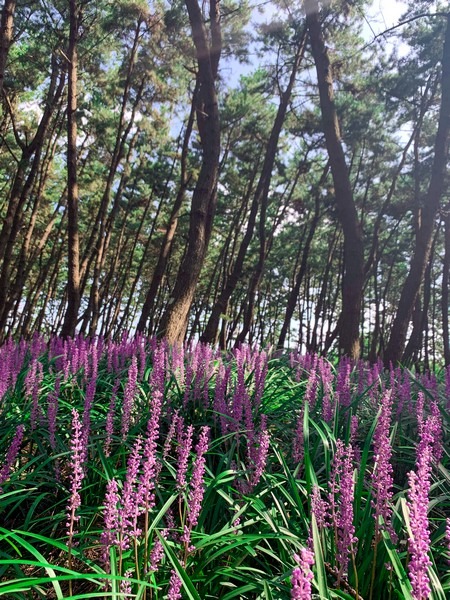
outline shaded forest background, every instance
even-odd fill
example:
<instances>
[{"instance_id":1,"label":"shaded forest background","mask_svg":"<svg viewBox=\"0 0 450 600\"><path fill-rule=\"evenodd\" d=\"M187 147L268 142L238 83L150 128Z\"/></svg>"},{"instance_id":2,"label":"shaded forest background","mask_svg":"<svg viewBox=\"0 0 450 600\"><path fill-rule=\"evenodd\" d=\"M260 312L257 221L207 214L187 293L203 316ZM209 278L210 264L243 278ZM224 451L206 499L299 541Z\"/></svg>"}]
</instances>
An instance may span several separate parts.
<instances>
[{"instance_id":1,"label":"shaded forest background","mask_svg":"<svg viewBox=\"0 0 450 600\"><path fill-rule=\"evenodd\" d=\"M260 5L228 0L156 2L140 0L3 0L0 47L0 338L30 336L34 333L119 337L128 331L168 337L170 342L198 339L227 348L243 342L325 353L333 349L352 356L433 367L438 363L450 364L449 332L450 210L447 167L450 120L450 38L448 6L433 1L415 0L401 18L403 24L370 41L363 33L369 3L358 0L319 5L316 0L269 2Z\"/></svg>"}]
</instances>

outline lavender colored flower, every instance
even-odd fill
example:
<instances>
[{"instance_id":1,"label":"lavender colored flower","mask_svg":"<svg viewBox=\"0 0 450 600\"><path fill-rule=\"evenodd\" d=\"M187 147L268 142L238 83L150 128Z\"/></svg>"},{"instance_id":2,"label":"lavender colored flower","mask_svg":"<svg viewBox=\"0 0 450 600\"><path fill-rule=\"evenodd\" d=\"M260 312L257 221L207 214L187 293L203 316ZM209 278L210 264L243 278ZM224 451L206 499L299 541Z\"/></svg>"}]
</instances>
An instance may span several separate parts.
<instances>
[{"instance_id":1,"label":"lavender colored flower","mask_svg":"<svg viewBox=\"0 0 450 600\"><path fill-rule=\"evenodd\" d=\"M131 597L132 592L132 588L131 583L129 579L132 575L132 571L133 570L129 569L125 571L124 576L126 579L121 580L120 585L120 590L121 598L124 600Z\"/></svg>"},{"instance_id":2,"label":"lavender colored flower","mask_svg":"<svg viewBox=\"0 0 450 600\"><path fill-rule=\"evenodd\" d=\"M164 444L162 458L165 460L169 456L176 431L183 426L183 419L180 417L178 409L172 416L168 432L167 433Z\"/></svg>"},{"instance_id":3,"label":"lavender colored flower","mask_svg":"<svg viewBox=\"0 0 450 600\"><path fill-rule=\"evenodd\" d=\"M0 471L0 485L5 482L8 478L12 467L18 456L22 442L25 428L23 424L17 426L14 436L10 445L8 449L4 464ZM0 486L0 493L2 493L2 489Z\"/></svg>"},{"instance_id":4,"label":"lavender colored flower","mask_svg":"<svg viewBox=\"0 0 450 600\"><path fill-rule=\"evenodd\" d=\"M411 534L408 540L408 547L410 555L410 560L408 564L408 574L413 590L413 600L423 600L429 597L431 593L430 580L428 574L428 567L432 564L429 555L431 544L428 514L429 493L431 485L432 451L436 431L439 427L435 418L432 414L427 420L422 422L421 431L421 437L417 449L416 471L411 471L408 475L409 488L407 504L409 510Z\"/></svg>"},{"instance_id":5,"label":"lavender colored flower","mask_svg":"<svg viewBox=\"0 0 450 600\"><path fill-rule=\"evenodd\" d=\"M306 387L305 396L305 402L307 402L310 407L314 407L316 403L319 379L316 367L314 367L311 371L308 378Z\"/></svg>"},{"instance_id":6,"label":"lavender colored flower","mask_svg":"<svg viewBox=\"0 0 450 600\"><path fill-rule=\"evenodd\" d=\"M86 391L84 405L83 409L82 428L82 434L83 438L82 443L83 448L87 455L82 457L83 464L86 461L87 457L88 442L91 428L91 412L94 400L97 381L97 374L94 372L93 376L90 380L87 386Z\"/></svg>"},{"instance_id":7,"label":"lavender colored flower","mask_svg":"<svg viewBox=\"0 0 450 600\"><path fill-rule=\"evenodd\" d=\"M409 410L411 410L411 385L409 376L406 372L402 372L402 377L401 384L398 385L397 398L398 396L397 413L397 419L401 418L405 403Z\"/></svg>"},{"instance_id":8,"label":"lavender colored flower","mask_svg":"<svg viewBox=\"0 0 450 600\"><path fill-rule=\"evenodd\" d=\"M261 426L262 428L258 436L257 450L254 457L255 463L254 462L253 472L250 483L253 489L258 483L265 469L267 461L268 451L269 451L270 437L269 433L266 428L266 419L264 418Z\"/></svg>"},{"instance_id":9,"label":"lavender colored flower","mask_svg":"<svg viewBox=\"0 0 450 600\"><path fill-rule=\"evenodd\" d=\"M191 387L194 375L194 370L191 363L188 363L186 367L185 384L184 394L183 399L183 408L187 408L186 407L190 399L190 397Z\"/></svg>"},{"instance_id":10,"label":"lavender colored flower","mask_svg":"<svg viewBox=\"0 0 450 600\"><path fill-rule=\"evenodd\" d=\"M138 376L139 380L143 380L145 373L146 366L146 362L147 356L146 358L145 340L144 336L138 334L136 337L136 345L137 343L136 353L139 359Z\"/></svg>"},{"instance_id":11,"label":"lavender colored flower","mask_svg":"<svg viewBox=\"0 0 450 600\"><path fill-rule=\"evenodd\" d=\"M293 569L291 581L292 582L291 599L296 600L311 600L312 596L312 591L311 582L313 579L313 574L311 568L314 563L314 555L308 548L302 548L299 555L293 555L298 564L298 566Z\"/></svg>"},{"instance_id":12,"label":"lavender colored flower","mask_svg":"<svg viewBox=\"0 0 450 600\"><path fill-rule=\"evenodd\" d=\"M425 397L422 391L418 393L416 404L416 411L418 426L419 437L422 437L422 435L425 419Z\"/></svg>"},{"instance_id":13,"label":"lavender colored flower","mask_svg":"<svg viewBox=\"0 0 450 600\"><path fill-rule=\"evenodd\" d=\"M239 349L236 349L236 357L237 381L232 401L233 428L235 432L239 432L241 428L241 424L245 406L250 400L245 385L245 370L244 359L245 355L243 351Z\"/></svg>"},{"instance_id":14,"label":"lavender colored flower","mask_svg":"<svg viewBox=\"0 0 450 600\"><path fill-rule=\"evenodd\" d=\"M116 397L118 389L121 381L117 379L113 387L107 415L106 420L106 437L104 446L104 450L105 456L109 456L111 451L112 439L114 432L114 420L116 404Z\"/></svg>"},{"instance_id":15,"label":"lavender colored flower","mask_svg":"<svg viewBox=\"0 0 450 600\"><path fill-rule=\"evenodd\" d=\"M447 518L446 521L446 526L445 537L447 549L449 557L450 557L450 518ZM450 559L449 562L450 564Z\"/></svg>"},{"instance_id":16,"label":"lavender colored flower","mask_svg":"<svg viewBox=\"0 0 450 600\"><path fill-rule=\"evenodd\" d=\"M124 391L123 406L121 429L122 441L126 440L130 426L131 418L137 386L137 376L138 374L137 359L134 355L128 372L128 380Z\"/></svg>"},{"instance_id":17,"label":"lavender colored flower","mask_svg":"<svg viewBox=\"0 0 450 600\"><path fill-rule=\"evenodd\" d=\"M390 533L392 539L395 540L396 536L391 524L392 511L391 504L393 492L393 469L391 463L392 449L389 435L392 412L393 399L391 389L382 396L380 412L376 427L374 434L374 466L371 480L372 480L373 499L372 504L374 509L375 529L375 543L379 542L381 535L381 527ZM380 525L380 517L383 519L384 525Z\"/></svg>"},{"instance_id":18,"label":"lavender colored flower","mask_svg":"<svg viewBox=\"0 0 450 600\"><path fill-rule=\"evenodd\" d=\"M328 361L321 357L318 362L318 369L322 383L323 392L322 405L322 418L328 423L332 420L334 407L332 401L332 394L334 377L331 364Z\"/></svg>"},{"instance_id":19,"label":"lavender colored flower","mask_svg":"<svg viewBox=\"0 0 450 600\"><path fill-rule=\"evenodd\" d=\"M295 464L302 463L304 455L304 433L303 429L304 413L304 408L302 407L301 411L297 419L296 429L293 444L293 459ZM300 474L301 469L299 469Z\"/></svg>"},{"instance_id":20,"label":"lavender colored flower","mask_svg":"<svg viewBox=\"0 0 450 600\"><path fill-rule=\"evenodd\" d=\"M153 366L149 381L150 386L152 393L160 395L161 399L164 397L165 376L166 356L166 351L163 343L159 343L154 349L153 354Z\"/></svg>"},{"instance_id":21,"label":"lavender colored flower","mask_svg":"<svg viewBox=\"0 0 450 600\"><path fill-rule=\"evenodd\" d=\"M347 357L343 357L340 362L338 368L336 388L336 393L338 397L340 405L344 407L350 406L351 402L350 373L351 375L351 361Z\"/></svg>"},{"instance_id":22,"label":"lavender colored flower","mask_svg":"<svg viewBox=\"0 0 450 600\"><path fill-rule=\"evenodd\" d=\"M149 557L149 567L148 572L156 572L162 559L164 555L164 548L159 538L155 538L154 544ZM165 540L168 536L168 531L166 530L161 531L161 535Z\"/></svg>"},{"instance_id":23,"label":"lavender colored flower","mask_svg":"<svg viewBox=\"0 0 450 600\"><path fill-rule=\"evenodd\" d=\"M121 497L121 507L119 514L121 525L121 537L124 548L128 547L130 536L136 537L140 535L141 531L137 526L138 508L137 499L138 491L137 493L138 476L141 460L142 438L138 436L136 439L128 459L126 476Z\"/></svg>"},{"instance_id":24,"label":"lavender colored flower","mask_svg":"<svg viewBox=\"0 0 450 600\"><path fill-rule=\"evenodd\" d=\"M100 542L102 550L101 555L103 563L109 572L110 560L110 548L117 543L117 539L119 527L119 510L118 506L120 498L119 496L117 483L115 479L111 479L107 484L106 494L105 497L103 518L105 527L100 537Z\"/></svg>"},{"instance_id":25,"label":"lavender colored flower","mask_svg":"<svg viewBox=\"0 0 450 600\"><path fill-rule=\"evenodd\" d=\"M312 490L311 497L311 512L315 517L319 530L327 527L328 514L328 510L327 503L321 496L320 490L318 486L314 485Z\"/></svg>"},{"instance_id":26,"label":"lavender colored flower","mask_svg":"<svg viewBox=\"0 0 450 600\"><path fill-rule=\"evenodd\" d=\"M180 388L184 385L185 374L184 355L184 346L180 344L174 344L170 349L171 369Z\"/></svg>"},{"instance_id":27,"label":"lavender colored flower","mask_svg":"<svg viewBox=\"0 0 450 600\"><path fill-rule=\"evenodd\" d=\"M75 532L74 524L80 519L75 513L81 504L80 490L84 476L83 464L82 459L87 455L86 450L83 446L82 425L80 421L78 412L74 408L72 411L72 437L70 441L71 456L70 467L71 474L70 481L71 481L70 488L71 493L67 507L67 533L69 537L69 544L71 544L73 536Z\"/></svg>"},{"instance_id":28,"label":"lavender colored flower","mask_svg":"<svg viewBox=\"0 0 450 600\"><path fill-rule=\"evenodd\" d=\"M434 437L432 450L434 459L438 462L442 459L443 453L443 436L442 419L441 415L437 401L433 399L430 405L430 411L431 415L434 419L434 426L433 437Z\"/></svg>"},{"instance_id":29,"label":"lavender colored flower","mask_svg":"<svg viewBox=\"0 0 450 600\"><path fill-rule=\"evenodd\" d=\"M445 375L445 394L447 402L446 401L446 406L447 410L450 410L450 366L449 364L446 368Z\"/></svg>"},{"instance_id":30,"label":"lavender colored flower","mask_svg":"<svg viewBox=\"0 0 450 600\"><path fill-rule=\"evenodd\" d=\"M264 389L265 381L267 375L268 369L268 357L266 351L262 351L257 354L255 361L255 367L254 371L255 379L255 386L254 405L256 409L259 409Z\"/></svg>"},{"instance_id":31,"label":"lavender colored flower","mask_svg":"<svg viewBox=\"0 0 450 600\"><path fill-rule=\"evenodd\" d=\"M42 410L39 404L39 387L43 378L43 365L35 357L31 362L24 383L26 397L32 400L30 423L32 431L36 428L38 420L42 419Z\"/></svg>"},{"instance_id":32,"label":"lavender colored flower","mask_svg":"<svg viewBox=\"0 0 450 600\"><path fill-rule=\"evenodd\" d=\"M188 526L191 529L197 524L204 493L204 476L206 460L204 456L208 449L209 429L206 425L201 430L199 442L196 447L196 456L193 468L192 477L189 486L189 503L187 521Z\"/></svg>"},{"instance_id":33,"label":"lavender colored flower","mask_svg":"<svg viewBox=\"0 0 450 600\"><path fill-rule=\"evenodd\" d=\"M179 491L185 488L187 483L186 478L189 456L192 446L192 441L193 433L194 429L192 425L189 425L186 430L184 436L181 432L181 437L180 442L178 448L178 457L177 480L177 487Z\"/></svg>"},{"instance_id":34,"label":"lavender colored flower","mask_svg":"<svg viewBox=\"0 0 450 600\"><path fill-rule=\"evenodd\" d=\"M167 600L180 600L182 597L181 592L182 582L179 576L175 570L171 570L171 576L169 582L169 586L168 591Z\"/></svg>"},{"instance_id":35,"label":"lavender colored flower","mask_svg":"<svg viewBox=\"0 0 450 600\"><path fill-rule=\"evenodd\" d=\"M47 417L48 421L49 437L50 446L54 452L56 448L56 425L58 409L58 404L60 389L60 377L58 376L55 381L55 387L53 391L48 394L47 401L48 408L47 409Z\"/></svg>"},{"instance_id":36,"label":"lavender colored flower","mask_svg":"<svg viewBox=\"0 0 450 600\"><path fill-rule=\"evenodd\" d=\"M220 423L220 427L222 435L227 435L229 428L229 414L226 399L226 392L231 373L231 366L226 367L221 363L219 367L216 379L214 402L215 419L218 414Z\"/></svg>"},{"instance_id":37,"label":"lavender colored flower","mask_svg":"<svg viewBox=\"0 0 450 600\"><path fill-rule=\"evenodd\" d=\"M353 469L353 450L350 445L345 447L342 441L338 439L336 445L336 451L333 462L330 486L330 512L331 524L335 528L337 539L337 548L336 559L339 569L339 576L346 575L348 568L349 553L353 552L353 544L357 542L355 535L355 528L353 522L353 506L354 492Z\"/></svg>"},{"instance_id":38,"label":"lavender colored flower","mask_svg":"<svg viewBox=\"0 0 450 600\"><path fill-rule=\"evenodd\" d=\"M162 393L159 389L155 389L152 394L151 415L147 425L147 434L144 443L142 467L142 473L139 481L138 492L136 498L136 502L139 508L141 514L151 509L154 505L154 495L152 491L155 487L160 468L160 464L156 453L157 445L157 441L159 434L160 418L162 406Z\"/></svg>"}]
</instances>

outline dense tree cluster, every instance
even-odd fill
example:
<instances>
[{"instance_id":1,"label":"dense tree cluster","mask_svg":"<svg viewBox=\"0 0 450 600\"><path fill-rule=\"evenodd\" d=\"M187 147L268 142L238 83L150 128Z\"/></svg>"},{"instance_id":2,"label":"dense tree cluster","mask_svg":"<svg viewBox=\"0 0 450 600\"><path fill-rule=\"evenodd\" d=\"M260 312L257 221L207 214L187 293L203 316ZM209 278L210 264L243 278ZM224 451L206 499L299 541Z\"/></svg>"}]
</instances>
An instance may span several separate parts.
<instances>
[{"instance_id":1,"label":"dense tree cluster","mask_svg":"<svg viewBox=\"0 0 450 600\"><path fill-rule=\"evenodd\" d=\"M450 120L450 33L448 8L430 0L411 2L399 25L374 39L364 30L369 4L363 0L267 2L260 6L237 0L176 0L169 2L146 0L3 0L0 39L0 339L40 332L118 337L126 330L167 336L171 342L198 339L226 348L242 341L325 352L333 348L351 356L427 366L443 358L450 365L449 331L450 211L447 167Z\"/></svg>"}]
</instances>

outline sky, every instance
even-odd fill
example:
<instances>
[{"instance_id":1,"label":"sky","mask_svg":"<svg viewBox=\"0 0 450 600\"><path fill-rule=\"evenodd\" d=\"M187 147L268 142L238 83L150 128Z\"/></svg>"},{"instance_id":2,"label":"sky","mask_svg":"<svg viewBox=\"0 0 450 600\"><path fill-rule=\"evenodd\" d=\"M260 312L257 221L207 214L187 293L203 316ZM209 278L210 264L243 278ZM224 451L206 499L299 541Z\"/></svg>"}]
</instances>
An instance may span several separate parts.
<instances>
[{"instance_id":1,"label":"sky","mask_svg":"<svg viewBox=\"0 0 450 600\"><path fill-rule=\"evenodd\" d=\"M365 21L363 28L363 34L368 44L379 34L398 23L401 16L406 10L406 4L399 0L374 0L372 6L368 9L367 13L364 17ZM254 70L255 65L249 64L243 65L233 59L226 62L222 60L221 72L223 77L232 85L236 85L241 75L248 74ZM276 19L276 10L274 6L270 1L264 0L255 0L251 3L262 8L261 13L255 9L253 19L262 23L270 22L272 14ZM402 49L398 47L398 38L392 37L381 38L381 43L387 46L397 44L397 54L402 55ZM408 53L408 47L405 45L404 52Z\"/></svg>"},{"instance_id":2,"label":"sky","mask_svg":"<svg viewBox=\"0 0 450 600\"><path fill-rule=\"evenodd\" d=\"M369 10L365 19L366 23L364 27L364 34L369 42L377 35L399 23L402 15L406 9L406 3L396 0L374 0L372 7ZM388 38L383 38L386 44L394 44L394 40L393 36L390 42ZM405 52L409 51L405 45ZM401 48L396 47L400 50L399 54L401 54ZM398 45L398 38L395 42Z\"/></svg>"},{"instance_id":3,"label":"sky","mask_svg":"<svg viewBox=\"0 0 450 600\"><path fill-rule=\"evenodd\" d=\"M375 33L378 34L384 30L398 23L400 17L406 8L405 4L396 0L375 0L367 16L368 26L367 24L368 35Z\"/></svg>"}]
</instances>

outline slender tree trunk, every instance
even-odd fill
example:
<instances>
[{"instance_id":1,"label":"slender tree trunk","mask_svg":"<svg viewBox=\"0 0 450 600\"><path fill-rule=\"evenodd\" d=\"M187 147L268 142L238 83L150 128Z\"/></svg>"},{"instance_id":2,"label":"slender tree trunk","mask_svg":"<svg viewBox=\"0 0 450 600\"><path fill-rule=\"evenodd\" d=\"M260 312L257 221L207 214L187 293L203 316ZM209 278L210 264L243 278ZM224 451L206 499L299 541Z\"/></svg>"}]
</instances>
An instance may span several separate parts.
<instances>
[{"instance_id":1,"label":"slender tree trunk","mask_svg":"<svg viewBox=\"0 0 450 600\"><path fill-rule=\"evenodd\" d=\"M218 104L215 86L221 50L221 36L219 6L218 0L210 0L210 33L207 32L200 7L197 0L185 0L189 15L197 59L199 88L197 98L196 114L202 151L202 162L192 199L188 244L186 253L180 266L170 300L162 319L159 335L166 336L170 343L182 342L186 332L190 310L194 297L196 287L208 248L217 201L217 183L219 168L220 144L220 129Z\"/></svg>"},{"instance_id":2,"label":"slender tree trunk","mask_svg":"<svg viewBox=\"0 0 450 600\"><path fill-rule=\"evenodd\" d=\"M319 22L317 0L305 0L306 20L309 32L312 52L316 67L319 90L322 119L326 143L335 190L335 199L339 218L344 234L344 274L342 284L342 309L340 318L339 347L341 352L355 359L359 357L360 351L359 331L364 277L364 260L362 232L355 204L348 170L342 146L339 123L334 100L332 69Z\"/></svg>"},{"instance_id":3,"label":"slender tree trunk","mask_svg":"<svg viewBox=\"0 0 450 600\"><path fill-rule=\"evenodd\" d=\"M243 344L250 331L249 341L251 344L254 317L257 298L259 291L267 258L269 256L273 243L274 235L277 228L282 222L288 206L296 188L300 176L304 171L304 165L300 164L293 182L289 182L284 191L282 197L286 196L283 202L280 202L278 213L272 223L270 231L266 233L268 200L268 189L266 195L261 203L261 210L258 230L259 246L258 260L249 283L247 294L244 300L243 321L242 327L236 339L235 347Z\"/></svg>"},{"instance_id":4,"label":"slender tree trunk","mask_svg":"<svg viewBox=\"0 0 450 600\"><path fill-rule=\"evenodd\" d=\"M258 209L261 211L260 222L260 242L261 252L265 255L265 214L273 168L278 148L279 139L285 119L298 69L304 54L305 41L306 35L302 34L295 56L289 82L285 91L281 93L280 101L265 153L261 172L255 192L245 233L240 246L238 254L231 273L218 299L213 308L207 324L200 340L208 344L216 341L221 315L225 313L230 299L241 277L245 259L254 231ZM262 274L262 269L258 281Z\"/></svg>"},{"instance_id":5,"label":"slender tree trunk","mask_svg":"<svg viewBox=\"0 0 450 600\"><path fill-rule=\"evenodd\" d=\"M181 165L180 186L169 218L161 245L157 263L153 272L152 279L146 296L137 327L137 332L145 332L150 315L154 309L157 294L167 268L167 264L172 248L178 223L179 213L186 197L186 193L190 178L187 172L187 161L189 142L191 137L195 113L196 98L198 91L198 83L194 90L192 101L191 110L186 127L181 154Z\"/></svg>"},{"instance_id":6,"label":"slender tree trunk","mask_svg":"<svg viewBox=\"0 0 450 600\"><path fill-rule=\"evenodd\" d=\"M33 139L27 146L21 144L22 153L13 182L7 208L7 212L0 235L0 332L4 333L11 306L10 288L12 284L11 275L13 251L18 239L24 218L24 208L29 197L42 166L41 156L54 110L60 99L64 88L64 76L60 74L56 61L52 59L52 74L45 109ZM56 86L59 74L59 84Z\"/></svg>"},{"instance_id":7,"label":"slender tree trunk","mask_svg":"<svg viewBox=\"0 0 450 600\"><path fill-rule=\"evenodd\" d=\"M422 216L420 229L416 238L416 243L408 274L403 287L384 356L384 362L386 366L398 363L404 351L408 329L414 305L425 271L430 255L436 215L438 210L443 191L448 151L450 124L450 13L447 17L447 25L443 52L442 67L441 101L438 128L435 141L433 166L426 200L422 209Z\"/></svg>"},{"instance_id":8,"label":"slender tree trunk","mask_svg":"<svg viewBox=\"0 0 450 600\"><path fill-rule=\"evenodd\" d=\"M315 209L307 237L303 249L300 266L296 276L294 285L288 297L284 319L277 345L279 349L283 349L292 318L296 307L301 286L306 271L309 254L312 242L317 225L319 221L319 212L320 206L319 193L317 193L315 200ZM319 186L322 185L328 173L328 164L321 178Z\"/></svg>"},{"instance_id":9,"label":"slender tree trunk","mask_svg":"<svg viewBox=\"0 0 450 600\"><path fill-rule=\"evenodd\" d=\"M78 192L77 169L77 123L76 119L77 101L77 77L78 61L77 50L79 9L76 0L69 0L70 25L68 55L68 95L67 118L67 180L68 234L68 268L67 305L61 335L65 338L74 336L75 332L81 299L80 292L79 236L78 217Z\"/></svg>"},{"instance_id":10,"label":"slender tree trunk","mask_svg":"<svg viewBox=\"0 0 450 600\"><path fill-rule=\"evenodd\" d=\"M4 83L4 77L9 49L12 40L14 15L16 4L16 0L4 0L4 3L1 15L0 34L0 99L3 93Z\"/></svg>"},{"instance_id":11,"label":"slender tree trunk","mask_svg":"<svg viewBox=\"0 0 450 600\"><path fill-rule=\"evenodd\" d=\"M449 299L450 259L450 207L447 207L445 217L444 226L445 244L441 290L442 323L443 335L443 345L445 366L450 366L450 339L449 316Z\"/></svg>"}]
</instances>

